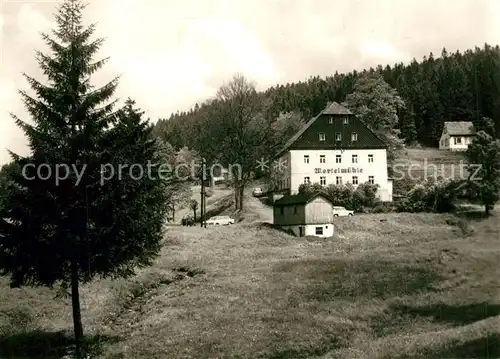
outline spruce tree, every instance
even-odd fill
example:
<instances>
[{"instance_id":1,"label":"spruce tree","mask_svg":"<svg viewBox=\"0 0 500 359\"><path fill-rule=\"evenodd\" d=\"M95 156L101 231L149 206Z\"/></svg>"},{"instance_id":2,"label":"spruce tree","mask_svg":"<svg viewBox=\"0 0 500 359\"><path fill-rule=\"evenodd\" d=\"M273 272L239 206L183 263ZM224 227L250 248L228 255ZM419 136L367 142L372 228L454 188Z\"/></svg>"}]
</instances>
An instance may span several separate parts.
<instances>
[{"instance_id":1,"label":"spruce tree","mask_svg":"<svg viewBox=\"0 0 500 359\"><path fill-rule=\"evenodd\" d=\"M32 98L24 91L19 91L34 124L29 124L13 116L29 140L30 155L25 157L12 153L13 165L4 173L8 178L2 192L3 196L0 211L0 274L10 276L11 287L61 285L63 289L70 289L77 357L81 356L81 343L83 331L80 309L79 286L97 277L125 277L133 274L135 268L150 265L160 250L166 213L166 180L161 179L158 164L164 158L161 149L152 137L152 126L142 119L142 112L134 107L133 101L129 100L123 109L115 111L115 101L110 101L118 84L118 77L101 88L92 87L90 76L105 64L106 60L92 61L104 40L91 40L95 25L84 28L82 20L83 5L77 0L64 0L56 15L57 28L51 36L44 34L43 38L51 50L51 56L37 51L37 60L47 79L46 85L24 74L35 94ZM136 164L134 173L129 172L131 164ZM137 173L141 168L145 171L142 176Z\"/></svg>"},{"instance_id":2,"label":"spruce tree","mask_svg":"<svg viewBox=\"0 0 500 359\"><path fill-rule=\"evenodd\" d=\"M485 208L486 215L489 215L490 211L494 208L495 203L500 199L500 141L491 136L484 131L479 131L473 141L467 149L466 154L469 164L469 171L471 176L469 185L473 193L473 198L477 199Z\"/></svg>"}]
</instances>

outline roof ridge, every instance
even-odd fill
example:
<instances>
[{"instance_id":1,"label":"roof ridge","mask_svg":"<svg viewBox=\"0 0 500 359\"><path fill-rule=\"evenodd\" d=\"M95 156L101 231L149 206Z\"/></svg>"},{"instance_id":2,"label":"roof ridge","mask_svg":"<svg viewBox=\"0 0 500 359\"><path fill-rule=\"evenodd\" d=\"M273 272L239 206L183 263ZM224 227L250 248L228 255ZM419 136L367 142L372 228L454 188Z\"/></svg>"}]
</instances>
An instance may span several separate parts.
<instances>
[{"instance_id":1,"label":"roof ridge","mask_svg":"<svg viewBox=\"0 0 500 359\"><path fill-rule=\"evenodd\" d=\"M443 125L443 131L446 130L451 135L471 135L475 134L476 130L475 126L473 122L474 121L445 121Z\"/></svg>"},{"instance_id":2,"label":"roof ridge","mask_svg":"<svg viewBox=\"0 0 500 359\"><path fill-rule=\"evenodd\" d=\"M303 201L305 203L307 203L313 199L318 196L321 196L325 198L331 202L333 202L333 200L325 190L319 190L321 191L308 192L304 192L293 194L285 195L273 203L279 205L282 203L280 202L285 202L284 205L289 204L299 203ZM292 199L299 199L302 201L298 202L288 202Z\"/></svg>"},{"instance_id":3,"label":"roof ridge","mask_svg":"<svg viewBox=\"0 0 500 359\"><path fill-rule=\"evenodd\" d=\"M381 143L375 148L387 148L387 146L380 136L376 133L359 118L357 116L344 106L333 100L328 106L304 124L285 144L276 154L273 159L277 158L287 151L322 115L329 116L346 116L353 117L373 136L376 141ZM340 147L337 147L337 141L333 145L335 149L341 149L344 145L340 143ZM331 110L333 106L334 110Z\"/></svg>"},{"instance_id":4,"label":"roof ridge","mask_svg":"<svg viewBox=\"0 0 500 359\"><path fill-rule=\"evenodd\" d=\"M443 123L469 123L473 124L473 121L446 121Z\"/></svg>"}]
</instances>

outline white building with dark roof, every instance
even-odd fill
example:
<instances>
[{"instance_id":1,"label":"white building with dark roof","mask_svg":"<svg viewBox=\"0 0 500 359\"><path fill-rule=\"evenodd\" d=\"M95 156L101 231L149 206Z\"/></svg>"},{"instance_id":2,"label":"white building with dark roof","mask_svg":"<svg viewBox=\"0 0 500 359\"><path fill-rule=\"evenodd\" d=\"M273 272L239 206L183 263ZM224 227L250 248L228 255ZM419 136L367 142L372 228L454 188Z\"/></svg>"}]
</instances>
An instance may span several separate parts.
<instances>
[{"instance_id":1,"label":"white building with dark roof","mask_svg":"<svg viewBox=\"0 0 500 359\"><path fill-rule=\"evenodd\" d=\"M318 183L324 186L332 185L341 185L350 183L355 187L360 184L368 182L379 186L378 195L382 201L392 202L392 182L388 177L387 149L384 142L348 109L335 102L327 106L327 108L303 126L286 144L276 157L282 168L275 169L274 179L278 178L276 191L281 193L296 194L300 185L304 183Z\"/></svg>"},{"instance_id":2,"label":"white building with dark roof","mask_svg":"<svg viewBox=\"0 0 500 359\"><path fill-rule=\"evenodd\" d=\"M468 146L473 140L476 134L475 128L472 122L468 121L463 121L461 122L445 122L439 144L439 149L443 150L462 151L467 150Z\"/></svg>"}]
</instances>

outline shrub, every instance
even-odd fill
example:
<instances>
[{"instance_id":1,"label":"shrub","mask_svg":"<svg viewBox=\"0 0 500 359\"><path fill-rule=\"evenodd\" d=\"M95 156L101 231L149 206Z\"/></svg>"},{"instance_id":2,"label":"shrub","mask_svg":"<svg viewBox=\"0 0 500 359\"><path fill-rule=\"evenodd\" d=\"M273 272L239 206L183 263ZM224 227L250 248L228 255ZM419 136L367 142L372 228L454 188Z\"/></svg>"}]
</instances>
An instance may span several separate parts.
<instances>
[{"instance_id":1,"label":"shrub","mask_svg":"<svg viewBox=\"0 0 500 359\"><path fill-rule=\"evenodd\" d=\"M352 194L352 208L356 211L361 212L364 207L372 208L381 203L377 196L378 185L374 185L369 183L361 183Z\"/></svg>"},{"instance_id":2,"label":"shrub","mask_svg":"<svg viewBox=\"0 0 500 359\"><path fill-rule=\"evenodd\" d=\"M460 219L457 224L457 226L460 230L463 236L467 237L471 236L474 232L474 228L469 224L469 222L463 219Z\"/></svg>"},{"instance_id":3,"label":"shrub","mask_svg":"<svg viewBox=\"0 0 500 359\"><path fill-rule=\"evenodd\" d=\"M398 211L403 212L410 212L414 213L421 212L434 212L441 213L450 212L455 208L454 204L456 200L457 194L459 191L459 181L442 180L436 181L429 179L414 186L409 192L407 197L398 204Z\"/></svg>"},{"instance_id":4,"label":"shrub","mask_svg":"<svg viewBox=\"0 0 500 359\"><path fill-rule=\"evenodd\" d=\"M393 212L395 211L395 207L394 204L390 203L379 203L378 205L374 206L370 212L373 213L388 213Z\"/></svg>"},{"instance_id":5,"label":"shrub","mask_svg":"<svg viewBox=\"0 0 500 359\"><path fill-rule=\"evenodd\" d=\"M404 178L402 179L397 179L393 181L393 194L396 195L407 195L418 183L418 181L411 179Z\"/></svg>"},{"instance_id":6,"label":"shrub","mask_svg":"<svg viewBox=\"0 0 500 359\"><path fill-rule=\"evenodd\" d=\"M0 333L12 333L25 332L31 329L34 329L33 326L35 318L35 315L32 309L24 307L15 307L11 309L0 313L0 318L5 317L7 323L3 326L0 326Z\"/></svg>"},{"instance_id":7,"label":"shrub","mask_svg":"<svg viewBox=\"0 0 500 359\"><path fill-rule=\"evenodd\" d=\"M324 187L322 186L318 183L313 183L315 184L303 184L299 185L298 192L298 193L302 193L317 192L324 191Z\"/></svg>"},{"instance_id":8,"label":"shrub","mask_svg":"<svg viewBox=\"0 0 500 359\"><path fill-rule=\"evenodd\" d=\"M345 185L331 185L324 187L317 183L312 184L303 184L299 186L299 193L316 192L324 192L332 199L335 206L342 206L357 212L364 212L366 208L371 208L378 205L380 201L377 196L378 186L368 183L361 184L355 188L349 183Z\"/></svg>"}]
</instances>

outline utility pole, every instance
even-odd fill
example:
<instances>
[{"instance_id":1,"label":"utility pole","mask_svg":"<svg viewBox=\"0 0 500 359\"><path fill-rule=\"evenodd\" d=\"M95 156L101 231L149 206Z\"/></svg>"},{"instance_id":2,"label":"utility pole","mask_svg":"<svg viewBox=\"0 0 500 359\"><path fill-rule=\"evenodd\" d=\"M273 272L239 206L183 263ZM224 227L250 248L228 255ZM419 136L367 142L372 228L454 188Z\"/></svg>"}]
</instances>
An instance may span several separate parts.
<instances>
[{"instance_id":1,"label":"utility pole","mask_svg":"<svg viewBox=\"0 0 500 359\"><path fill-rule=\"evenodd\" d=\"M201 181L200 202L200 225L203 229L205 218L204 220L205 212L205 160L203 157L202 159L201 173L200 177Z\"/></svg>"},{"instance_id":2,"label":"utility pole","mask_svg":"<svg viewBox=\"0 0 500 359\"><path fill-rule=\"evenodd\" d=\"M203 189L203 211L206 217L207 210L206 207L206 188L204 184ZM203 159L203 182L205 183L206 179L207 181L206 172L206 161L207 160ZM206 228L206 220L203 221L204 228Z\"/></svg>"}]
</instances>

